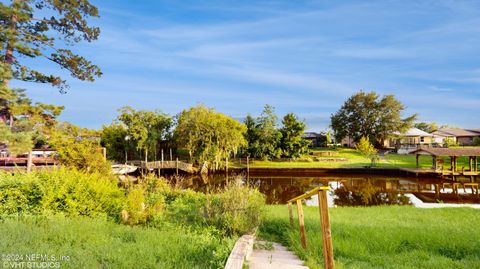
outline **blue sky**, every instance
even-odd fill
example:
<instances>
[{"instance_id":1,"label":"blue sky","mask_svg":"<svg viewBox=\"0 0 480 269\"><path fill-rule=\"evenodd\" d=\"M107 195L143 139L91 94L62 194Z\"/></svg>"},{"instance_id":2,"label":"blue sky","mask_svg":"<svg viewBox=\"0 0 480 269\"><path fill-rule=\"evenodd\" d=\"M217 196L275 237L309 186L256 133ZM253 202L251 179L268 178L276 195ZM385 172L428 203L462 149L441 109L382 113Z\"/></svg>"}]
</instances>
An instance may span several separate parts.
<instances>
[{"instance_id":1,"label":"blue sky","mask_svg":"<svg viewBox=\"0 0 480 269\"><path fill-rule=\"evenodd\" d=\"M74 49L101 67L104 75L94 83L82 82L69 78L71 88L66 95L49 86L13 82L13 86L26 88L35 101L65 105L66 109L61 118L85 127L97 128L112 121L117 115L117 109L125 105L140 109L158 109L173 115L185 108L201 102L235 118L242 118L248 113L258 115L265 104L272 104L280 116L292 111L307 121L309 130L320 131L328 128L330 115L337 110L350 95L359 90L374 90L382 94L393 94L407 106L406 114L418 113L420 120L465 127L480 127L480 1L234 1L90 0L100 9L101 18L93 21L102 31L100 39L94 43L77 45ZM43 62L35 62L38 69L59 74L57 67Z\"/></svg>"}]
</instances>

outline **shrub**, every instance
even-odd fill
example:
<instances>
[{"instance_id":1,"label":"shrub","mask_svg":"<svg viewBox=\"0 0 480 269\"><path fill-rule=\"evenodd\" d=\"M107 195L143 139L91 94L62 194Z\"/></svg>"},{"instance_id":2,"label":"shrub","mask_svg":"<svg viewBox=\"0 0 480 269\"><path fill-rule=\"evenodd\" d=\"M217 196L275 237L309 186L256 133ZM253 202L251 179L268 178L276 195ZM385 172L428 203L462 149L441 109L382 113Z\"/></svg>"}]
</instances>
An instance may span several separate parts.
<instances>
[{"instance_id":1,"label":"shrub","mask_svg":"<svg viewBox=\"0 0 480 269\"><path fill-rule=\"evenodd\" d=\"M108 216L118 218L124 198L124 193L121 189L117 187L117 180L112 176L106 176L97 173L93 174L62 168L50 172L44 171L31 173L27 174L23 173L17 173L13 175L5 173L0 173L0 185L2 205L0 208L0 214L10 214L37 213L41 212L50 213L58 213L62 212L68 215L99 216Z\"/></svg>"},{"instance_id":2,"label":"shrub","mask_svg":"<svg viewBox=\"0 0 480 269\"><path fill-rule=\"evenodd\" d=\"M156 214L153 218L155 220L151 225L156 226L166 222L172 222L178 224L185 224L196 227L201 227L210 226L229 235L234 234L241 234L252 231L259 224L265 202L265 197L256 189L245 186L231 184L223 189L207 194L190 190L180 190L169 187L160 189L153 193L147 193L146 195L151 197L162 193L164 200L163 215Z\"/></svg>"},{"instance_id":3,"label":"shrub","mask_svg":"<svg viewBox=\"0 0 480 269\"><path fill-rule=\"evenodd\" d=\"M475 137L473 140L473 145L476 146L480 146L480 137Z\"/></svg>"},{"instance_id":4,"label":"shrub","mask_svg":"<svg viewBox=\"0 0 480 269\"><path fill-rule=\"evenodd\" d=\"M251 231L260 224L261 217L263 213L263 208L265 204L265 197L256 189L235 184L229 185L221 192L211 195L211 201L209 210L214 217L210 219L218 228L225 231L230 234L243 234Z\"/></svg>"},{"instance_id":5,"label":"shrub","mask_svg":"<svg viewBox=\"0 0 480 269\"><path fill-rule=\"evenodd\" d=\"M0 173L0 212L4 215L20 214L39 211L38 206L42 195L40 189L39 183L37 179L27 174L20 174L14 177L10 174Z\"/></svg>"},{"instance_id":6,"label":"shrub","mask_svg":"<svg viewBox=\"0 0 480 269\"><path fill-rule=\"evenodd\" d=\"M124 210L127 212L127 216L122 221L127 224L134 225L138 224L145 223L147 219L147 214L145 209L144 196L144 190L139 187L132 187L128 194L126 198Z\"/></svg>"}]
</instances>

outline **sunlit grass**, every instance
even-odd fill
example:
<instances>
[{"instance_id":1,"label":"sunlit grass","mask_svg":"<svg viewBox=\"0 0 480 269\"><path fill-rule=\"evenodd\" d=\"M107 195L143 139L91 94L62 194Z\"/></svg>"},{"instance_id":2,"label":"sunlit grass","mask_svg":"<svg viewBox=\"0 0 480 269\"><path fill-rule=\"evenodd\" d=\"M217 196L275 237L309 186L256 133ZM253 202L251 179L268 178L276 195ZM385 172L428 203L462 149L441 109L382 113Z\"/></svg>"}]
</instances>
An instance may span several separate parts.
<instances>
[{"instance_id":1,"label":"sunlit grass","mask_svg":"<svg viewBox=\"0 0 480 269\"><path fill-rule=\"evenodd\" d=\"M303 157L293 161L267 161L251 159L250 166L252 168L354 168L369 167L371 163L370 159L363 157L356 149L348 148L339 148L335 149L315 149L311 152L333 151L338 153L334 156L329 157L325 156L304 155ZM416 157L412 154L403 155L392 153L390 153L380 157L375 167L380 168L416 168ZM433 161L431 156L421 156L419 160L420 168L429 169L433 167ZM460 157L457 161L458 170L464 167L468 170L468 157ZM450 159L446 156L444 159L444 169L450 169ZM238 162L233 162L232 166L242 168L246 167L245 161L244 163ZM338 159L338 161L324 161L324 159Z\"/></svg>"},{"instance_id":2,"label":"sunlit grass","mask_svg":"<svg viewBox=\"0 0 480 269\"><path fill-rule=\"evenodd\" d=\"M132 227L98 219L84 218L43 217L39 216L0 220L0 233L3 237L0 241L0 254L16 254L20 255L33 254L53 255L57 257L68 256L70 260L62 261L60 268L219 268L223 268L224 263L234 243L234 238L228 238L217 235L214 231L198 229L194 230L176 225L166 225L160 228Z\"/></svg>"},{"instance_id":3,"label":"sunlit grass","mask_svg":"<svg viewBox=\"0 0 480 269\"><path fill-rule=\"evenodd\" d=\"M353 208L330 208L332 233L336 268L429 268L433 269L442 268L480 268L480 234L477 227L480 222L480 213L479 209L461 208L423 209L404 206L381 206L383 207ZM263 225L259 229L260 237L267 239L281 242L297 253L307 264L311 268L322 268L323 264L321 245L320 224L318 207L308 207L304 208L308 250L306 251L301 248L297 222L293 228L289 223L287 206L268 206L268 213Z\"/></svg>"}]
</instances>

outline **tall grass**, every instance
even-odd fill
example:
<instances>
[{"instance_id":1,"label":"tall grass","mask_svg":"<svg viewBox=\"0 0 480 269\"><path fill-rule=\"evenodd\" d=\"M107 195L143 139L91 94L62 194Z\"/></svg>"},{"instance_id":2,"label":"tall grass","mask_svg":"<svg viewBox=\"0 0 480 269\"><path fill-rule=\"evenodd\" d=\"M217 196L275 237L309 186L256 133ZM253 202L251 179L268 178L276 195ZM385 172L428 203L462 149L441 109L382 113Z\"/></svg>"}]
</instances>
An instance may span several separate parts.
<instances>
[{"instance_id":1,"label":"tall grass","mask_svg":"<svg viewBox=\"0 0 480 269\"><path fill-rule=\"evenodd\" d=\"M221 237L213 230L208 229L196 230L183 226L165 225L159 228L135 227L117 224L109 221L82 217L64 217L57 215L56 216L42 217L38 216L32 217L8 218L0 220L0 233L3 237L0 241L0 253L22 255L39 254L58 257L68 256L70 260L60 261L60 268L195 268L222 268L235 241L233 237Z\"/></svg>"},{"instance_id":2,"label":"tall grass","mask_svg":"<svg viewBox=\"0 0 480 269\"><path fill-rule=\"evenodd\" d=\"M475 209L463 208L421 209L410 207L390 206L355 208L334 208L330 210L335 261L338 268L433 268L480 268L480 233L477 226L480 221L480 212ZM303 250L300 245L298 227L297 223L291 228L288 218L288 211L286 206L268 206L266 219L259 229L260 236L267 239L280 241L296 252L312 268L322 268L323 262L321 244L320 224L318 207L305 207L305 223L308 245L308 250Z\"/></svg>"},{"instance_id":3,"label":"tall grass","mask_svg":"<svg viewBox=\"0 0 480 269\"><path fill-rule=\"evenodd\" d=\"M58 169L51 172L20 173L13 175L0 172L0 254L26 255L31 254L63 256L69 256L72 260L62 262L61 268L222 268L238 235L252 231L259 223L266 198L256 189L234 184L210 193L203 193L171 187L164 179L151 176L144 178L141 183L124 189L118 186L116 179L109 175L66 169ZM3 262L9 262L1 256Z\"/></svg>"}]
</instances>

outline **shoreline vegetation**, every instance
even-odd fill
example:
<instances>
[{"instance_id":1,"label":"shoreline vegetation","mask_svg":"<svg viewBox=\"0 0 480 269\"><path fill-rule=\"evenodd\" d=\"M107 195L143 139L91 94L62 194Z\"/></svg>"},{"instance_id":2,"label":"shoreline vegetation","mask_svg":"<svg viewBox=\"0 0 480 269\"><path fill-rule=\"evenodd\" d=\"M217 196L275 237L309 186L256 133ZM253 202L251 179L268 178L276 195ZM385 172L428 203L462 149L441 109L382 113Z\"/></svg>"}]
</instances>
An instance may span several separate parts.
<instances>
[{"instance_id":1,"label":"shoreline vegetation","mask_svg":"<svg viewBox=\"0 0 480 269\"><path fill-rule=\"evenodd\" d=\"M375 207L339 207L330 209L330 216L334 254L336 268L442 268L461 269L480 268L480 234L477 230L477 225L480 220L478 209L462 208L423 209L406 206L377 206ZM308 249L304 250L301 246L297 219L294 226L290 226L287 207L283 205L268 205L265 218L258 230L260 238L281 243L297 254L311 269L323 268L322 243L318 207L312 206L304 207L305 224Z\"/></svg>"},{"instance_id":2,"label":"shoreline vegetation","mask_svg":"<svg viewBox=\"0 0 480 269\"><path fill-rule=\"evenodd\" d=\"M165 179L148 174L137 184L119 186L118 181L113 175L98 173L88 173L72 169L60 168L48 172L14 173L0 172L0 231L3 236L0 245L0 253L16 255L25 255L33 253L50 256L68 256L70 260L61 262L61 268L223 268L233 246L239 235L250 232L258 226L263 214L266 197L256 189L233 182L227 186L205 192L199 192L170 185Z\"/></svg>"}]
</instances>

